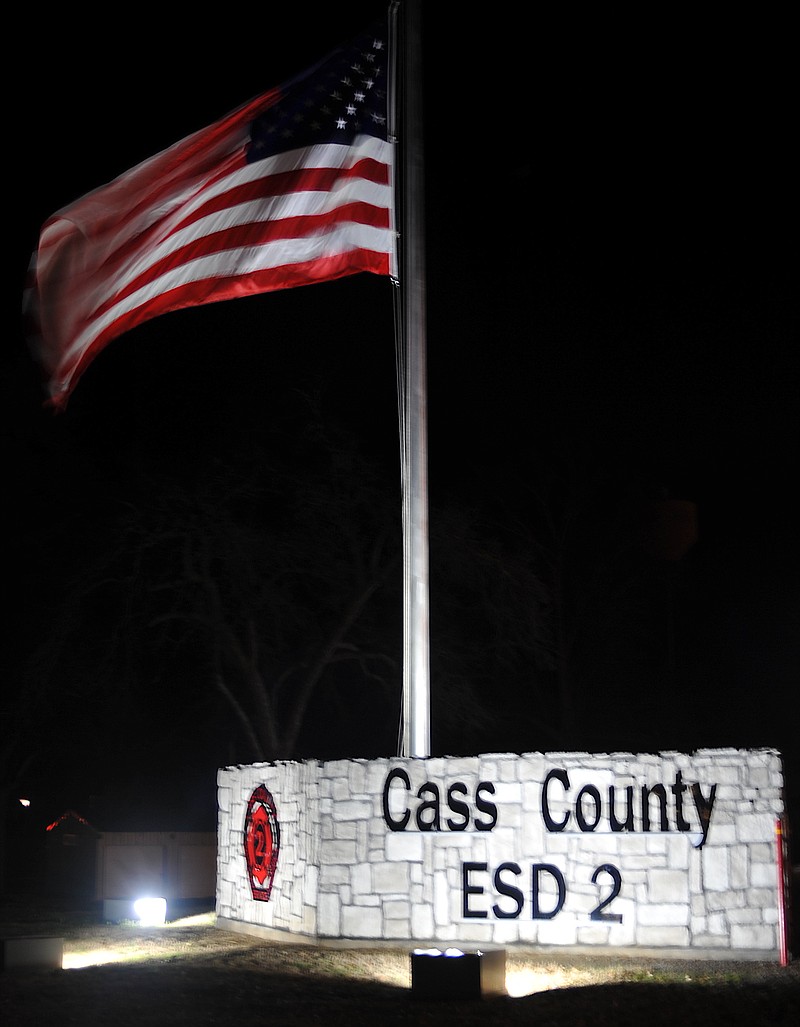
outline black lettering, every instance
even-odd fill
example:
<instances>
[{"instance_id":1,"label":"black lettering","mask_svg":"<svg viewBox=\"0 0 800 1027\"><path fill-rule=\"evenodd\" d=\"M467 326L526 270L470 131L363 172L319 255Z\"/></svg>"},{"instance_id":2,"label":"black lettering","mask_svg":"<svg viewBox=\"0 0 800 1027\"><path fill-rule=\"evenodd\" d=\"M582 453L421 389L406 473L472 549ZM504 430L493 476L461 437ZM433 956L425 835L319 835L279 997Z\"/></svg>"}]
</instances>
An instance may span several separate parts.
<instances>
[{"instance_id":1,"label":"black lettering","mask_svg":"<svg viewBox=\"0 0 800 1027\"><path fill-rule=\"evenodd\" d=\"M614 784L609 787L609 821L612 832L627 831L634 831L633 800L633 786L627 786L625 790L627 807L624 821L619 821L616 816L615 803L616 790Z\"/></svg>"},{"instance_id":2,"label":"black lettering","mask_svg":"<svg viewBox=\"0 0 800 1027\"><path fill-rule=\"evenodd\" d=\"M400 820L394 820L391 816L389 805L389 793L392 782L396 779L401 780L404 784L407 791L410 791L410 780L407 773L401 768L396 768L388 773L384 786L383 793L383 817L385 822L392 831L404 831L410 819L410 811L406 808Z\"/></svg>"},{"instance_id":3,"label":"black lettering","mask_svg":"<svg viewBox=\"0 0 800 1027\"><path fill-rule=\"evenodd\" d=\"M522 891L517 887L503 881L501 875L506 870L518 876L521 872L520 866L512 862L505 862L498 866L494 875L494 887L497 892L512 899L517 907L513 910L506 911L498 904L493 904L492 911L497 919L513 919L518 917L523 907L524 899Z\"/></svg>"},{"instance_id":4,"label":"black lettering","mask_svg":"<svg viewBox=\"0 0 800 1027\"><path fill-rule=\"evenodd\" d=\"M532 900L532 919L541 919L546 920L553 919L563 907L566 895L566 885L563 875L559 869L553 865L547 864L532 864L531 894ZM541 911L539 904L539 895L540 877L542 873L548 873L555 879L558 891L558 899L554 908L549 911Z\"/></svg>"},{"instance_id":5,"label":"black lettering","mask_svg":"<svg viewBox=\"0 0 800 1027\"><path fill-rule=\"evenodd\" d=\"M419 831L439 831L441 827L440 820L440 794L438 786L430 782L425 782L418 790L417 797L422 799L424 794L430 794L432 798L420 804L416 812L416 823ZM425 820L422 815L425 811L432 811L433 815L430 820Z\"/></svg>"},{"instance_id":6,"label":"black lettering","mask_svg":"<svg viewBox=\"0 0 800 1027\"><path fill-rule=\"evenodd\" d=\"M683 817L683 797L682 793L687 790L687 786L682 784L682 774L679 769L676 773L675 783L671 786L671 790L675 798L676 814L676 822L678 830L683 832L689 831L691 826L687 820Z\"/></svg>"},{"instance_id":7,"label":"black lettering","mask_svg":"<svg viewBox=\"0 0 800 1027\"><path fill-rule=\"evenodd\" d=\"M480 831L491 831L496 825L498 816L496 805L492 802L484 801L481 792L486 791L495 794L495 787L491 782L480 781L476 789L476 794L475 803L478 810L482 813L486 814L490 817L490 821L483 821L476 818L475 823L476 829Z\"/></svg>"},{"instance_id":8,"label":"black lettering","mask_svg":"<svg viewBox=\"0 0 800 1027\"><path fill-rule=\"evenodd\" d=\"M660 810L660 829L665 832L669 831L669 827L667 813L667 806L666 791L663 784L657 784L652 786L643 785L641 789L642 803L642 830L646 832L650 831L650 813L649 804L650 796L655 794L659 800Z\"/></svg>"},{"instance_id":9,"label":"black lettering","mask_svg":"<svg viewBox=\"0 0 800 1027\"><path fill-rule=\"evenodd\" d=\"M592 785L587 785L582 788L578 794L575 811L576 817L580 830L584 832L591 832L596 828L600 818L601 812L601 803L600 794L597 788ZM590 823L585 819L583 805L583 800L584 796L589 796L592 800L594 804L594 820Z\"/></svg>"},{"instance_id":10,"label":"black lettering","mask_svg":"<svg viewBox=\"0 0 800 1027\"><path fill-rule=\"evenodd\" d=\"M456 821L451 818L447 819L446 823L449 829L453 831L461 831L465 830L469 823L470 813L468 804L456 798L455 794L465 795L467 791L466 785L461 782L455 782L447 789L447 802L450 810L462 817L462 821Z\"/></svg>"},{"instance_id":11,"label":"black lettering","mask_svg":"<svg viewBox=\"0 0 800 1027\"><path fill-rule=\"evenodd\" d=\"M612 890L609 896L598 904L591 914L589 919L597 921L622 923L623 919L622 914L607 913L602 911L617 897L621 889L622 879L618 868L610 864L604 864L595 869L591 879L592 883L596 883L600 873L608 874L612 880Z\"/></svg>"},{"instance_id":12,"label":"black lettering","mask_svg":"<svg viewBox=\"0 0 800 1027\"><path fill-rule=\"evenodd\" d=\"M469 906L469 896L474 895L483 894L484 890L481 886L470 884L469 878L471 873L476 872L487 872L487 863L467 862L462 864L462 913L465 918L487 918L488 914L486 910L472 910Z\"/></svg>"},{"instance_id":13,"label":"black lettering","mask_svg":"<svg viewBox=\"0 0 800 1027\"><path fill-rule=\"evenodd\" d=\"M700 842L696 847L701 849L707 838L710 825L711 814L714 806L717 784L712 785L708 800L703 796L700 784L694 783L691 789L702 832L702 838Z\"/></svg>"},{"instance_id":14,"label":"black lettering","mask_svg":"<svg viewBox=\"0 0 800 1027\"><path fill-rule=\"evenodd\" d=\"M551 832L560 832L564 830L569 820L569 814L567 813L561 822L556 822L550 814L548 799L548 790L551 779L558 780L563 786L565 790L569 790L570 786L569 777L565 770L551 770L546 776L542 788L542 814L547 830Z\"/></svg>"}]
</instances>

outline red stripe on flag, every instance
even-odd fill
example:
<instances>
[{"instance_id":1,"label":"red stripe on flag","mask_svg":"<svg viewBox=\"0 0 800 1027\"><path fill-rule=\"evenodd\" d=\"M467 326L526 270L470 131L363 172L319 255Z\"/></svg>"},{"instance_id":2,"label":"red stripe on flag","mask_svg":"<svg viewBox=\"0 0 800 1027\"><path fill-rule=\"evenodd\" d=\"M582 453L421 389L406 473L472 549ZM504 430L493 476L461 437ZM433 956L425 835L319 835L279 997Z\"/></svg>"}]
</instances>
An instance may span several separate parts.
<instances>
[{"instance_id":1,"label":"red stripe on flag","mask_svg":"<svg viewBox=\"0 0 800 1027\"><path fill-rule=\"evenodd\" d=\"M297 239L322 234L336 225L346 222L388 229L390 222L388 210L355 201L321 215L289 217L273 221L248 223L202 236L174 250L168 257L156 262L99 306L95 312L95 317L100 316L119 302L168 272L192 261L227 250L246 250L281 240Z\"/></svg>"},{"instance_id":2,"label":"red stripe on flag","mask_svg":"<svg viewBox=\"0 0 800 1027\"><path fill-rule=\"evenodd\" d=\"M88 366L108 344L120 335L161 314L204 304L213 301L231 300L259 294L333 280L360 272L366 272L384 276L392 274L389 255L365 250L357 253L343 253L312 261L257 271L248 276L228 279L222 283L215 279L206 279L190 283L153 297L150 301L123 315L97 336L70 366L69 371L74 380L79 379ZM58 397L53 397L50 404L58 408L66 405L58 402Z\"/></svg>"},{"instance_id":3,"label":"red stripe on flag","mask_svg":"<svg viewBox=\"0 0 800 1027\"><path fill-rule=\"evenodd\" d=\"M365 158L352 167L344 168L301 168L297 170L268 176L233 188L203 204L188 217L175 226L176 231L212 213L254 200L307 191L328 192L339 182L354 178L359 178L381 185L389 185L389 170L386 165L370 158Z\"/></svg>"},{"instance_id":4,"label":"red stripe on flag","mask_svg":"<svg viewBox=\"0 0 800 1027\"><path fill-rule=\"evenodd\" d=\"M42 230L31 289L31 310L38 318L42 361L48 373L51 405L63 408L85 368L112 339L154 317L181 308L320 282L366 271L381 275L395 274L395 236L393 222L393 145L372 134L326 134L248 164L251 124L285 97L282 90L272 90L75 202L49 219ZM253 136L259 153L269 152L265 135ZM350 115L350 106L336 117L345 125ZM342 103L341 79L337 79L336 101Z\"/></svg>"}]
</instances>

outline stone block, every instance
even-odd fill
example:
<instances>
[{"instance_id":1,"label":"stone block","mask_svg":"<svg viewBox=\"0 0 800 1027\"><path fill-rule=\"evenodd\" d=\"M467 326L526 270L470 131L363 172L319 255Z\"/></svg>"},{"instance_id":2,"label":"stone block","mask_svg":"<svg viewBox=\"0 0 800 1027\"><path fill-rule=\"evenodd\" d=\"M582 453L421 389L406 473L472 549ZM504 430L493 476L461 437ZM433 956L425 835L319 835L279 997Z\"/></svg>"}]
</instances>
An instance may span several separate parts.
<instances>
[{"instance_id":1,"label":"stone block","mask_svg":"<svg viewBox=\"0 0 800 1027\"><path fill-rule=\"evenodd\" d=\"M48 936L23 936L19 937L2 939L2 971L29 969L61 969L63 961L63 938Z\"/></svg>"},{"instance_id":2,"label":"stone block","mask_svg":"<svg viewBox=\"0 0 800 1027\"><path fill-rule=\"evenodd\" d=\"M386 840L386 858L391 861L397 860L420 861L423 857L423 839L419 833L397 832L390 832Z\"/></svg>"},{"instance_id":3,"label":"stone block","mask_svg":"<svg viewBox=\"0 0 800 1027\"><path fill-rule=\"evenodd\" d=\"M380 938L382 934L382 916L380 907L345 906L342 909L342 931L344 936L355 939L364 938Z\"/></svg>"},{"instance_id":4,"label":"stone block","mask_svg":"<svg viewBox=\"0 0 800 1027\"><path fill-rule=\"evenodd\" d=\"M430 907L426 905L413 905L411 911L412 938L425 940L434 937L434 922L433 913Z\"/></svg>"},{"instance_id":5,"label":"stone block","mask_svg":"<svg viewBox=\"0 0 800 1027\"><path fill-rule=\"evenodd\" d=\"M376 892L381 895L389 893L396 893L407 894L409 886L409 877L408 866L403 863L380 862L372 865L373 883Z\"/></svg>"},{"instance_id":6,"label":"stone block","mask_svg":"<svg viewBox=\"0 0 800 1027\"><path fill-rule=\"evenodd\" d=\"M678 870L654 869L648 876L650 901L656 903L664 903L685 902L687 897L686 874Z\"/></svg>"},{"instance_id":7,"label":"stone block","mask_svg":"<svg viewBox=\"0 0 800 1027\"><path fill-rule=\"evenodd\" d=\"M731 929L731 939L734 949L751 949L764 950L777 949L777 940L775 927L771 925L755 924L751 925L733 925Z\"/></svg>"},{"instance_id":8,"label":"stone block","mask_svg":"<svg viewBox=\"0 0 800 1027\"><path fill-rule=\"evenodd\" d=\"M641 907L638 911L638 923L643 926L664 926L687 925L690 919L689 908L688 904L651 904Z\"/></svg>"},{"instance_id":9,"label":"stone block","mask_svg":"<svg viewBox=\"0 0 800 1027\"><path fill-rule=\"evenodd\" d=\"M320 935L324 937L338 937L341 931L341 905L338 895L331 893L323 893L319 895L318 904L317 922Z\"/></svg>"},{"instance_id":10,"label":"stone block","mask_svg":"<svg viewBox=\"0 0 800 1027\"><path fill-rule=\"evenodd\" d=\"M397 920L402 919L410 921L410 914L411 908L410 903L406 900L395 899L397 900L388 900L382 903L383 912L386 920Z\"/></svg>"},{"instance_id":11,"label":"stone block","mask_svg":"<svg viewBox=\"0 0 800 1027\"><path fill-rule=\"evenodd\" d=\"M670 926L640 926L637 931L637 944L646 947L686 947L689 942L689 936L688 927Z\"/></svg>"},{"instance_id":12,"label":"stone block","mask_svg":"<svg viewBox=\"0 0 800 1027\"><path fill-rule=\"evenodd\" d=\"M704 849L702 855L703 876L705 889L712 891L727 891L730 887L728 850L724 848L713 847Z\"/></svg>"}]
</instances>

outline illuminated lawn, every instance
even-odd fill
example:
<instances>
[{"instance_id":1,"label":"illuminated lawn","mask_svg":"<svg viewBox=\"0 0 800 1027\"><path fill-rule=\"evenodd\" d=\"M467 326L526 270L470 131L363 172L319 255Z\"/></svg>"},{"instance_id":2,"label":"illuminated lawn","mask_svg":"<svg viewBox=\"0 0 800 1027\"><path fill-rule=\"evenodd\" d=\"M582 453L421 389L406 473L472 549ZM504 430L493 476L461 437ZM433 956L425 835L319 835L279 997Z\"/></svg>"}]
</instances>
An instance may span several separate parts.
<instances>
[{"instance_id":1,"label":"illuminated lawn","mask_svg":"<svg viewBox=\"0 0 800 1027\"><path fill-rule=\"evenodd\" d=\"M778 963L733 963L554 955L506 949L506 996L450 1002L421 1001L412 995L409 951L370 945L360 948L275 942L218 929L210 913L147 928L131 922L116 924L56 922L6 925L14 933L61 934L64 938L64 969L0 974L0 1023L23 1027L65 1024L154 1025L270 1023L278 1027L312 1024L435 1025L547 1024L591 1027L668 1024L743 1027L800 1022L800 974L797 962L782 968Z\"/></svg>"}]
</instances>

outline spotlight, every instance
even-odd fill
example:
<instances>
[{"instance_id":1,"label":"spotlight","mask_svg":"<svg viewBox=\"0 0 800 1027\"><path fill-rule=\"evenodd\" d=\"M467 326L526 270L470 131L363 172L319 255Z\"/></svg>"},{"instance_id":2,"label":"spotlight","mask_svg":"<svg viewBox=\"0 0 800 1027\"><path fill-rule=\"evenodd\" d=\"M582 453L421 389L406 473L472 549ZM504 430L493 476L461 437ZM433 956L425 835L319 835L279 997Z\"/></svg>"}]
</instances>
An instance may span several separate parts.
<instances>
[{"instance_id":1,"label":"spotlight","mask_svg":"<svg viewBox=\"0 0 800 1027\"><path fill-rule=\"evenodd\" d=\"M507 994L505 981L506 971L506 957L505 950L467 952L454 948L448 948L443 952L438 949L416 949L411 954L412 997L429 1000L455 1000Z\"/></svg>"},{"instance_id":2,"label":"spotlight","mask_svg":"<svg viewBox=\"0 0 800 1027\"><path fill-rule=\"evenodd\" d=\"M141 926L153 926L164 925L166 918L166 899L162 897L144 897L137 899L132 906Z\"/></svg>"}]
</instances>

